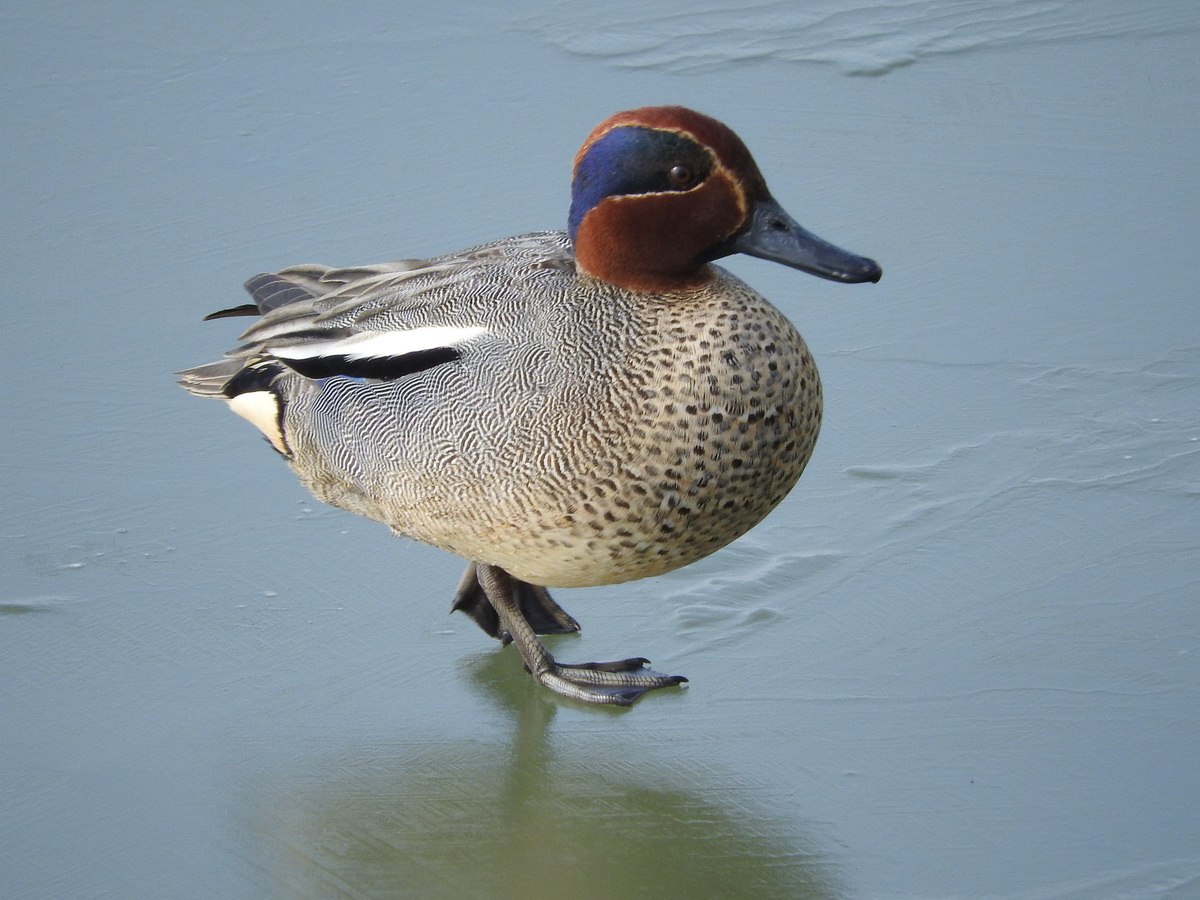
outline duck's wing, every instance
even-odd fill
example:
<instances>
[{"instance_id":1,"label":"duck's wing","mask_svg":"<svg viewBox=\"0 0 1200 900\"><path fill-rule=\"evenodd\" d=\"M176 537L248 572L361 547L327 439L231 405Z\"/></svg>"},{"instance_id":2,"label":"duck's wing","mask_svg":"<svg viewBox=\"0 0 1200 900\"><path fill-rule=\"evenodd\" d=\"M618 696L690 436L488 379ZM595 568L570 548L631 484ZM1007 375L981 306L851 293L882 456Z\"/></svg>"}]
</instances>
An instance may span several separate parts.
<instances>
[{"instance_id":1,"label":"duck's wing","mask_svg":"<svg viewBox=\"0 0 1200 900\"><path fill-rule=\"evenodd\" d=\"M259 318L241 336L242 343L223 360L180 373L180 383L195 395L229 397L239 372L272 360L310 379L337 375L390 381L459 358L461 346L487 333L498 314L497 294L521 295L520 281L547 269L572 268L569 243L562 233L546 232L514 237L447 256L346 268L306 264L256 276L245 283L254 303L217 312L208 318L258 314Z\"/></svg>"}]
</instances>

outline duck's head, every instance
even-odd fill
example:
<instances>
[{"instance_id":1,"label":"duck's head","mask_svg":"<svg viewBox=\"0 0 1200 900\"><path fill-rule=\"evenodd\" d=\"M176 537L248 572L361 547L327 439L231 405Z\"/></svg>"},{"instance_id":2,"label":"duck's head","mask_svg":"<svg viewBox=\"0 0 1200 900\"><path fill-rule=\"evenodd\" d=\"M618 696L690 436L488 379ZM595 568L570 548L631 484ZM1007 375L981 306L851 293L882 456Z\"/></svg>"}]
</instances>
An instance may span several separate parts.
<instances>
[{"instance_id":1,"label":"duck's head","mask_svg":"<svg viewBox=\"0 0 1200 900\"><path fill-rule=\"evenodd\" d=\"M739 252L779 262L837 282L879 282L882 270L873 260L857 256L828 243L802 228L772 197L749 151L733 131L718 121L685 107L641 107L611 116L592 131L575 157L569 228L579 268L591 275L636 291L662 291L698 286L710 277L709 261Z\"/></svg>"}]
</instances>

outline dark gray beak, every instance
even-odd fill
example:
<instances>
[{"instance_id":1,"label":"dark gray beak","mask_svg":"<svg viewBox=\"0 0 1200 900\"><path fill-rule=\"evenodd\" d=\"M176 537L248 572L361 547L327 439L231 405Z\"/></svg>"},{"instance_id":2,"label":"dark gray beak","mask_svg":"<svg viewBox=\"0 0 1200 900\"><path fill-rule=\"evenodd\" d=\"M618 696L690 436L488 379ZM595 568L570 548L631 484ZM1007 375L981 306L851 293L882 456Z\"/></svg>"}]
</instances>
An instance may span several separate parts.
<instances>
[{"instance_id":1,"label":"dark gray beak","mask_svg":"<svg viewBox=\"0 0 1200 900\"><path fill-rule=\"evenodd\" d=\"M780 263L827 279L844 283L878 282L883 274L880 266L872 259L855 255L823 240L801 227L773 198L758 200L750 214L748 225L719 248L713 257L718 258L739 252Z\"/></svg>"}]
</instances>

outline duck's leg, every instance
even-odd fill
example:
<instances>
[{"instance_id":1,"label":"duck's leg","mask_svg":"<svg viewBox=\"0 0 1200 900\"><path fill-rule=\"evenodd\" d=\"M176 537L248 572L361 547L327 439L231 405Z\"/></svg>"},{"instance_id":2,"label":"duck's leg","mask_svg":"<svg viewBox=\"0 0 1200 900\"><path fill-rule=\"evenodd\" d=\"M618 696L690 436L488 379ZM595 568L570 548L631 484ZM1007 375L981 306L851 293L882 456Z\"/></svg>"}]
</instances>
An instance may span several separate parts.
<instances>
[{"instance_id":1,"label":"duck's leg","mask_svg":"<svg viewBox=\"0 0 1200 900\"><path fill-rule=\"evenodd\" d=\"M565 665L557 663L541 641L525 616L518 599L522 583L495 566L478 564L475 573L479 584L498 616L500 629L510 635L521 655L527 669L541 684L558 693L584 702L628 706L648 690L677 685L687 681L685 677L663 675L644 668L649 661L639 657L612 662Z\"/></svg>"},{"instance_id":2,"label":"duck's leg","mask_svg":"<svg viewBox=\"0 0 1200 900\"><path fill-rule=\"evenodd\" d=\"M580 631L580 624L556 603L544 587L530 584L510 577L514 595L522 616L537 634L552 634L575 633ZM480 583L476 564L470 563L460 580L452 606L452 611L462 611L473 619L485 633L500 640L505 646L512 641L511 635L501 627L499 616Z\"/></svg>"}]
</instances>

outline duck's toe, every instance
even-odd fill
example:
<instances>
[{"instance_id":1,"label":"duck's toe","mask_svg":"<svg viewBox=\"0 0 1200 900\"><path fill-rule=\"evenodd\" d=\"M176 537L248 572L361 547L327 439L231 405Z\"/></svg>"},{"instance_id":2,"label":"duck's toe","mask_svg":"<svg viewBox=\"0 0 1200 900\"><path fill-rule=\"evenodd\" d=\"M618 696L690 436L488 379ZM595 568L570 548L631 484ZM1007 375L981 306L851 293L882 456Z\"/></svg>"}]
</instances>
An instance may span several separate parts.
<instances>
[{"instance_id":1,"label":"duck's toe","mask_svg":"<svg viewBox=\"0 0 1200 900\"><path fill-rule=\"evenodd\" d=\"M648 691L687 683L685 676L663 674L647 668L649 661L641 656L617 661L574 664L561 664L552 661L544 671L533 674L544 685L559 694L587 703L629 706Z\"/></svg>"}]
</instances>

